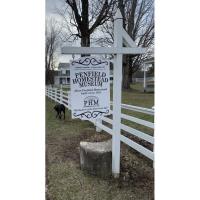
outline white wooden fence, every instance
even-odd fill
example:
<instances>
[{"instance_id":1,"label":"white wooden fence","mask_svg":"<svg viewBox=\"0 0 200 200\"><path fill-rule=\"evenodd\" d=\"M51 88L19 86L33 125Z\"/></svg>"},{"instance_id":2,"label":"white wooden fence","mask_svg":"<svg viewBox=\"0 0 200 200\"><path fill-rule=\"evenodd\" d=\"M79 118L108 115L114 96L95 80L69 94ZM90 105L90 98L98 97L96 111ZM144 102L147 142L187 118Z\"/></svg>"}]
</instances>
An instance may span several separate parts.
<instances>
[{"instance_id":1,"label":"white wooden fence","mask_svg":"<svg viewBox=\"0 0 200 200\"><path fill-rule=\"evenodd\" d=\"M133 82L139 83L143 83L144 82L144 78L133 78ZM154 77L146 77L146 81L149 82L153 82L154 81Z\"/></svg>"},{"instance_id":2,"label":"white wooden fence","mask_svg":"<svg viewBox=\"0 0 200 200\"><path fill-rule=\"evenodd\" d=\"M69 92L65 91L66 90L50 87L46 87L46 96L55 101L56 102L63 104L66 108L70 109L70 97ZM154 160L154 152L148 149L134 141L125 136L121 134L120 135L120 141L121 141L131 147L145 156L152 160ZM154 144L154 137L148 134L121 123L120 125L121 131L125 131L125 132L137 137L152 144ZM98 129L99 130L103 130L108 133L112 135L113 135L113 128L110 128L110 126L106 126L103 122L106 122L112 126L113 122L113 120L107 117L104 117L100 120L88 120L91 121ZM130 121L149 128L154 130L154 123L132 116L125 114L121 113L121 119L129 120ZM146 114L149 115L154 115L154 111L155 110L146 108L130 105L125 104L121 104L121 108L126 110L133 111ZM113 111L111 111L111 114L113 114ZM112 106L112 101L111 104Z\"/></svg>"}]
</instances>

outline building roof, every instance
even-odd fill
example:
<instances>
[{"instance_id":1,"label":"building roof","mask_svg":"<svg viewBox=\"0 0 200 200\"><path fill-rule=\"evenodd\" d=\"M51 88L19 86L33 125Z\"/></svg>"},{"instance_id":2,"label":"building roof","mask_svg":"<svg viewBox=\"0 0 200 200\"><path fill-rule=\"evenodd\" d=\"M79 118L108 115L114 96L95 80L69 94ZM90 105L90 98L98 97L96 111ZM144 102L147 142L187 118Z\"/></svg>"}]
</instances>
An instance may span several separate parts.
<instances>
[{"instance_id":1,"label":"building roof","mask_svg":"<svg viewBox=\"0 0 200 200\"><path fill-rule=\"evenodd\" d=\"M59 63L58 68L59 69L68 69L70 65L70 63Z\"/></svg>"}]
</instances>

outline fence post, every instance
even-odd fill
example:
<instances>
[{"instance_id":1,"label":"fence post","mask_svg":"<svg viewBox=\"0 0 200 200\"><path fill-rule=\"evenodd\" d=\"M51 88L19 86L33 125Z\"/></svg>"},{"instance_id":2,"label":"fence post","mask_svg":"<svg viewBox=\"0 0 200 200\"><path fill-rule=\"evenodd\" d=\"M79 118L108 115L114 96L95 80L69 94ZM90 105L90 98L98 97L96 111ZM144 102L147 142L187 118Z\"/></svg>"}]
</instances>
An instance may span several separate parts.
<instances>
[{"instance_id":1,"label":"fence post","mask_svg":"<svg viewBox=\"0 0 200 200\"><path fill-rule=\"evenodd\" d=\"M57 102L57 88L54 88L54 101Z\"/></svg>"},{"instance_id":2,"label":"fence post","mask_svg":"<svg viewBox=\"0 0 200 200\"><path fill-rule=\"evenodd\" d=\"M60 89L60 104L64 103L63 102L63 91L64 90Z\"/></svg>"},{"instance_id":3,"label":"fence post","mask_svg":"<svg viewBox=\"0 0 200 200\"><path fill-rule=\"evenodd\" d=\"M48 90L49 92L49 96L52 101L52 99L51 94L52 96L52 90L50 86L49 86Z\"/></svg>"},{"instance_id":4,"label":"fence post","mask_svg":"<svg viewBox=\"0 0 200 200\"><path fill-rule=\"evenodd\" d=\"M50 87L50 96L52 102L53 100L53 89L51 85Z\"/></svg>"},{"instance_id":5,"label":"fence post","mask_svg":"<svg viewBox=\"0 0 200 200\"><path fill-rule=\"evenodd\" d=\"M51 91L52 95L52 101L54 101L55 93L53 86L52 88L52 93Z\"/></svg>"},{"instance_id":6,"label":"fence post","mask_svg":"<svg viewBox=\"0 0 200 200\"><path fill-rule=\"evenodd\" d=\"M122 54L117 54L115 55L114 56L114 65L113 86L113 126L112 147L112 173L115 179L119 177L120 169L120 142L121 122L121 104L122 74ZM114 29L114 46L119 49L122 48L122 29L123 27L122 16L118 8L116 15L115 14Z\"/></svg>"},{"instance_id":7,"label":"fence post","mask_svg":"<svg viewBox=\"0 0 200 200\"><path fill-rule=\"evenodd\" d=\"M99 128L96 124L96 132L101 132L102 130L103 129ZM98 119L95 121L102 124L102 119Z\"/></svg>"},{"instance_id":8,"label":"fence post","mask_svg":"<svg viewBox=\"0 0 200 200\"><path fill-rule=\"evenodd\" d=\"M50 87L46 86L47 90L48 98L49 96L49 88Z\"/></svg>"},{"instance_id":9,"label":"fence post","mask_svg":"<svg viewBox=\"0 0 200 200\"><path fill-rule=\"evenodd\" d=\"M71 96L70 91L67 92L68 100L68 107L69 111L71 107L71 98L70 94Z\"/></svg>"},{"instance_id":10,"label":"fence post","mask_svg":"<svg viewBox=\"0 0 200 200\"><path fill-rule=\"evenodd\" d=\"M52 102L53 100L53 90L51 86L50 88L50 96Z\"/></svg>"}]
</instances>

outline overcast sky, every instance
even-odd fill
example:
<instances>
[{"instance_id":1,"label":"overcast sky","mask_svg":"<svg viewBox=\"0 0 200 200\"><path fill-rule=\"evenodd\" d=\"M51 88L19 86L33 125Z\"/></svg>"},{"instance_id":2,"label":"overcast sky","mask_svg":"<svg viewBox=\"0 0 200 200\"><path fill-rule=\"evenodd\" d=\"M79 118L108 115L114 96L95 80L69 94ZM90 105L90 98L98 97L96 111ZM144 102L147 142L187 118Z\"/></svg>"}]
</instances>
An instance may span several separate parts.
<instances>
[{"instance_id":1,"label":"overcast sky","mask_svg":"<svg viewBox=\"0 0 200 200\"><path fill-rule=\"evenodd\" d=\"M53 15L51 14L55 13L55 7L61 7L62 0L46 0L46 15Z\"/></svg>"},{"instance_id":2,"label":"overcast sky","mask_svg":"<svg viewBox=\"0 0 200 200\"><path fill-rule=\"evenodd\" d=\"M60 20L60 18L58 14L56 12L56 8L62 8L64 4L64 0L46 0L46 17L52 17L58 19L56 20ZM72 59L72 55L60 55L62 54L58 55L58 61L57 65L60 62L69 62L70 59ZM71 46L71 44L66 45L69 46ZM77 44L79 43L78 41ZM73 45L75 45L74 43Z\"/></svg>"}]
</instances>

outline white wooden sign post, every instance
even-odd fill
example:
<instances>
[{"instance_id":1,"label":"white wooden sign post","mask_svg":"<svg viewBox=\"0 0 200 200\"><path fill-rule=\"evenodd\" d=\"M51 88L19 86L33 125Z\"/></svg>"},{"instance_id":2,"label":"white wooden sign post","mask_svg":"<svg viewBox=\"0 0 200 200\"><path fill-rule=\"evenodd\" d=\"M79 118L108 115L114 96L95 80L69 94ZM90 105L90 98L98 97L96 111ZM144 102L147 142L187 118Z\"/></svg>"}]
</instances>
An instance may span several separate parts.
<instances>
[{"instance_id":1,"label":"white wooden sign post","mask_svg":"<svg viewBox=\"0 0 200 200\"><path fill-rule=\"evenodd\" d=\"M61 51L63 55L64 54L114 54L114 65L113 88L113 123L112 146L112 173L115 178L119 177L120 169L120 149L121 115L121 100L122 78L122 58L123 54L140 54L145 53L145 49L137 47L135 43L132 39L123 28L123 24L122 17L120 10L118 9L116 14L114 18L115 19L114 24L114 46L109 48L110 47L63 47ZM123 43L125 46L127 47L123 47Z\"/></svg>"}]
</instances>

